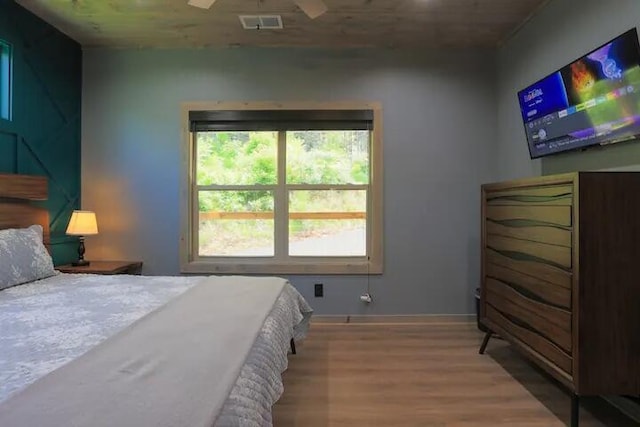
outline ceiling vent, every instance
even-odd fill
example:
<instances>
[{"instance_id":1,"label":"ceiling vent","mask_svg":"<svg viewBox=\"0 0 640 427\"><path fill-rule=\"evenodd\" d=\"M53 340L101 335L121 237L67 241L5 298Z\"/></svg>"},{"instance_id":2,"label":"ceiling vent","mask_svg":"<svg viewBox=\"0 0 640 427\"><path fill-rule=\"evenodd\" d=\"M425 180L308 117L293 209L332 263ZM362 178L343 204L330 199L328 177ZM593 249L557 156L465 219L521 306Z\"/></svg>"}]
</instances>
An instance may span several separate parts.
<instances>
[{"instance_id":1,"label":"ceiling vent","mask_svg":"<svg viewBox=\"0 0 640 427\"><path fill-rule=\"evenodd\" d=\"M282 20L280 15L240 15L239 18L241 22L244 29L251 30L261 30L263 29L268 30L283 29Z\"/></svg>"}]
</instances>

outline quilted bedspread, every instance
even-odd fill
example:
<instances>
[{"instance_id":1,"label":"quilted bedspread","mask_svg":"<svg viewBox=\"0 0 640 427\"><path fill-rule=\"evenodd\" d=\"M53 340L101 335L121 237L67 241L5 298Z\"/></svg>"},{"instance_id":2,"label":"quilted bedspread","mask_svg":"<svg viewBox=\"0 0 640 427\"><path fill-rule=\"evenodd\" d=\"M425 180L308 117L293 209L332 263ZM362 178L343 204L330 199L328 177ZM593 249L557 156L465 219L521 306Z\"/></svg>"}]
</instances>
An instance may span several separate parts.
<instances>
[{"instance_id":1,"label":"quilted bedspread","mask_svg":"<svg viewBox=\"0 0 640 427\"><path fill-rule=\"evenodd\" d=\"M105 340L123 330L137 320L157 309L195 285L202 277L159 277L72 275L61 274L44 280L0 291L0 400L0 404L42 377L73 360ZM312 311L304 299L291 285L287 284L276 300L254 342L237 379L216 418L215 426L271 426L271 407L283 391L281 376L287 365L287 353L290 337L301 339L305 334L308 319Z\"/></svg>"}]
</instances>

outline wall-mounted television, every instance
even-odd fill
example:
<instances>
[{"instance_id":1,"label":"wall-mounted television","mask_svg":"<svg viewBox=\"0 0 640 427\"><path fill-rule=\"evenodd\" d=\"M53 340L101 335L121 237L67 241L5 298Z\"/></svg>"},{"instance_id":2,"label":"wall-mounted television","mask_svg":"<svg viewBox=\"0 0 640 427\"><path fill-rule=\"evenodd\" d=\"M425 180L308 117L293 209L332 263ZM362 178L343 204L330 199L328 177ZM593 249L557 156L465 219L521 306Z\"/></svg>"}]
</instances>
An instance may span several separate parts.
<instances>
[{"instance_id":1,"label":"wall-mounted television","mask_svg":"<svg viewBox=\"0 0 640 427\"><path fill-rule=\"evenodd\" d=\"M536 158L570 150L583 149L596 145L603 145L631 139L640 135L640 49L637 32L635 27L519 92L518 96L531 158Z\"/></svg>"}]
</instances>

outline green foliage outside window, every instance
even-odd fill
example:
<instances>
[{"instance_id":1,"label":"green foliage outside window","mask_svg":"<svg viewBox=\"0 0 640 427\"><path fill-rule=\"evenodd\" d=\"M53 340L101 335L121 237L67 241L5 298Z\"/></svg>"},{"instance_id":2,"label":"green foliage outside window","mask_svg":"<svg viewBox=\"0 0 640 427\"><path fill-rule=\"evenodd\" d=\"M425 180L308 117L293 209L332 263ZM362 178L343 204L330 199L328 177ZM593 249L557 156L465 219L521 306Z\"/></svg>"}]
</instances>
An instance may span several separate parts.
<instances>
[{"instance_id":1,"label":"green foliage outside window","mask_svg":"<svg viewBox=\"0 0 640 427\"><path fill-rule=\"evenodd\" d=\"M232 255L240 253L258 256L273 255L275 191L278 181L278 132L197 132L197 175L199 212L203 214L199 226L200 255ZM288 220L290 242L333 235L351 230L364 230L366 223L367 199L366 188L350 188L351 185L367 186L369 182L369 131L290 131L284 133L286 152L286 184L298 186L287 191L289 213L297 216ZM333 219L313 217L305 218L305 213L316 215L322 212L339 215ZM314 187L335 185L340 188L330 190ZM342 217L340 213L356 213L357 217L350 216ZM364 242L364 231L357 237ZM241 189L234 186L247 186Z\"/></svg>"},{"instance_id":2,"label":"green foliage outside window","mask_svg":"<svg viewBox=\"0 0 640 427\"><path fill-rule=\"evenodd\" d=\"M286 149L287 153L286 179L288 184L369 184L368 132L358 131L294 131L287 133ZM277 132L202 132L198 134L198 150L197 177L198 185L275 185L277 181ZM228 211L262 211L272 205L272 194L268 191L236 192L213 191L201 193L199 211L221 210Z\"/></svg>"}]
</instances>

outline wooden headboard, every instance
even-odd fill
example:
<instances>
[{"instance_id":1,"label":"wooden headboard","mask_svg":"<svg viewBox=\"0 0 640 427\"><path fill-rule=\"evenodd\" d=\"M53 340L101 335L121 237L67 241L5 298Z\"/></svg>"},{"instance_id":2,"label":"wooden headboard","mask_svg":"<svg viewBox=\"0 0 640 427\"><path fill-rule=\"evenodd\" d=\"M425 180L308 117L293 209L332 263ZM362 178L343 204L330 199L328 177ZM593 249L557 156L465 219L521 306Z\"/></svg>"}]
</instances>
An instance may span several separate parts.
<instances>
[{"instance_id":1,"label":"wooden headboard","mask_svg":"<svg viewBox=\"0 0 640 427\"><path fill-rule=\"evenodd\" d=\"M0 229L27 227L34 224L40 224L43 228L43 241L48 248L50 244L49 215L47 209L31 204L30 201L39 201L46 200L48 196L47 180L45 177L13 174L0 174Z\"/></svg>"}]
</instances>

